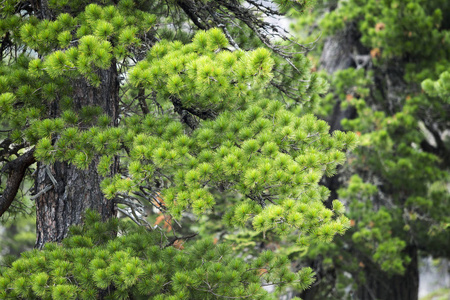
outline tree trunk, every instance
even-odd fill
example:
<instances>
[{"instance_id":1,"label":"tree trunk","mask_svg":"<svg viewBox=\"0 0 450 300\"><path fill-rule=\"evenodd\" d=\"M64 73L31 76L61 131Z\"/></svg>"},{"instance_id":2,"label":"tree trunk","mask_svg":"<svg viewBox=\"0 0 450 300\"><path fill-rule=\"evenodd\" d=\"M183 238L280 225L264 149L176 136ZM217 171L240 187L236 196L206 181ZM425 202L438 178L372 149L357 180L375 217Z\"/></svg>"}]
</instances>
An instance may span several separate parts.
<instances>
[{"instance_id":1,"label":"tree trunk","mask_svg":"<svg viewBox=\"0 0 450 300\"><path fill-rule=\"evenodd\" d=\"M418 272L418 256L416 247L408 246L407 253L411 258L411 262L407 267L404 274L391 276L384 272L380 271L378 266L369 261L365 264L366 272L366 282L358 284L358 288L351 299L364 300L385 300L389 299L402 300L417 300L419 279ZM351 67L367 67L370 65L362 65L356 60L367 57L368 50L360 42L360 35L355 24L348 24L344 31L325 40L322 55L320 59L320 68L330 74ZM323 299L327 297L333 297L333 289L328 289L336 284L335 270L331 268L326 270L322 268L323 257L319 256L307 263L318 275L319 281L298 296L305 300ZM399 65L392 65L384 73L386 78L381 79L387 82L386 87L379 84L379 88L384 94L387 104L386 111L394 111L397 104L398 91L405 86L401 79L403 70ZM326 121L330 124L330 131L342 130L341 122L343 118L352 119L357 117L356 110L352 107L342 110L338 98L331 115ZM322 182L331 192L327 204L331 207L331 200L337 199L337 191L345 180L339 173L330 178L323 178ZM369 258L361 258L363 262Z\"/></svg>"},{"instance_id":2,"label":"tree trunk","mask_svg":"<svg viewBox=\"0 0 450 300\"><path fill-rule=\"evenodd\" d=\"M372 268L368 269L366 273L366 281L364 284L360 284L359 288L356 294L356 299L361 300L382 300L386 299L405 300L418 300L419 277L418 266L418 254L417 248L413 246L409 246L406 250L408 255L411 257L411 261L405 271L404 275L398 275L390 276L383 272L378 272Z\"/></svg>"},{"instance_id":3,"label":"tree trunk","mask_svg":"<svg viewBox=\"0 0 450 300\"><path fill-rule=\"evenodd\" d=\"M59 242L67 235L69 226L81 223L85 210L91 209L99 212L103 220L115 216L115 207L112 201L106 199L102 193L100 187L101 177L97 172L98 159L96 157L86 170L81 170L70 164L59 161L48 167L39 162L35 180L36 193L47 188L48 191L36 198L36 227L37 233L36 248L42 248L46 242L55 241ZM72 84L74 109L78 111L84 106L101 106L104 113L108 114L116 125L118 113L119 82L116 66L114 62L108 70L102 70L98 72L102 82L98 88L94 88L83 79L75 80ZM52 114L56 117L59 113L57 107L54 107ZM113 175L117 170L116 165L111 170Z\"/></svg>"}]
</instances>

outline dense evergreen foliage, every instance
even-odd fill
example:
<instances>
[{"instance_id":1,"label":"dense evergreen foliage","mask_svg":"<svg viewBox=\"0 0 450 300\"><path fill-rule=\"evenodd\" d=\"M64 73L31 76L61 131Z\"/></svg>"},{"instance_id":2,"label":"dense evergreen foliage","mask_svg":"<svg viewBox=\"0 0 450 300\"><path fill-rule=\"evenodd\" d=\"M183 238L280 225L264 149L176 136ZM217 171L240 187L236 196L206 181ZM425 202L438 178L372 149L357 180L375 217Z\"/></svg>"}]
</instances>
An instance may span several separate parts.
<instances>
[{"instance_id":1,"label":"dense evergreen foliage","mask_svg":"<svg viewBox=\"0 0 450 300\"><path fill-rule=\"evenodd\" d=\"M306 268L296 274L290 271L289 261L286 257L276 256L270 251L263 252L257 259L248 262L234 256L231 247L225 244L215 246L212 240L200 240L181 251L176 248L157 231L150 232L132 223L119 222L114 218L105 223L100 223L100 216L93 212L88 212L83 226L71 227L71 234L59 245L52 243L46 244L45 249L26 252L3 273L0 282L2 299L98 299L97 294L114 299L199 299L213 299L225 297L258 299L268 299L273 298L261 286L262 279L267 285L276 285L280 286L295 283L300 290L308 287L313 281L312 269Z\"/></svg>"},{"instance_id":2,"label":"dense evergreen foliage","mask_svg":"<svg viewBox=\"0 0 450 300\"><path fill-rule=\"evenodd\" d=\"M46 298L63 299L73 298L212 299L226 297L258 299L276 297L264 290L261 285L293 286L302 291L312 283L312 271L307 268L291 274L289 260L270 251L241 252L211 238L212 230L198 237L195 231L212 219L234 234L244 229L263 237L289 235L303 249L320 241L329 243L336 234L343 234L349 226L342 203L337 200L327 207L323 202L329 198L329 191L318 183L321 178L335 173L336 167L345 161L345 152L356 147L356 133L330 132L328 124L309 114L328 87L326 81L310 70L310 61L302 54L307 48L262 18L279 14L275 7L249 2L250 8L235 1L178 1L173 3L140 1L28 1L9 0L1 2L0 25L1 46L0 84L1 148L2 186L0 213L14 215L11 204L18 208L30 195L19 193L23 182L34 180L32 199L36 202L37 249L23 254L21 258L0 269L1 298ZM302 11L308 2L279 1L281 11L293 6ZM150 222L156 211L160 212L170 232ZM115 216L117 211L141 227L119 224ZM90 213L83 219L86 209L98 210L100 215ZM197 243L179 245L195 236Z\"/></svg>"},{"instance_id":3,"label":"dense evergreen foliage","mask_svg":"<svg viewBox=\"0 0 450 300\"><path fill-rule=\"evenodd\" d=\"M0 299L213 299L222 298L273 299L288 288L305 299L418 299L418 259L423 256L450 258L449 216L450 114L450 3L445 0L346 0L319 1L313 11L309 1L242 2L231 0L182 0L170 2L132 0L110 1L5 0L0 3L0 217L9 224L35 201L37 233L36 250L23 253L21 259L7 258L0 267ZM268 20L288 12L297 22L293 28L303 38L296 38ZM361 142L345 164L346 152L355 148L357 139ZM277 286L275 293L268 293L265 286ZM315 273L319 281L309 290Z\"/></svg>"},{"instance_id":4,"label":"dense evergreen foliage","mask_svg":"<svg viewBox=\"0 0 450 300\"><path fill-rule=\"evenodd\" d=\"M320 67L329 73L331 92L319 113L326 119L339 124L336 128L358 132L361 144L335 181L340 183L333 187L346 204L352 228L332 245L324 245L309 252L312 259L323 254L323 263L320 271L326 279L314 293L304 298L345 298L345 288L352 285L358 299L417 299L418 279L418 257L431 255L435 257L450 258L450 242L449 178L450 147L448 134L450 127L449 78L448 74L450 55L450 7L448 1L354 1L324 1L316 13L324 17L310 16L302 19L302 25L316 23L315 28L323 29L323 41L315 55Z\"/></svg>"}]
</instances>

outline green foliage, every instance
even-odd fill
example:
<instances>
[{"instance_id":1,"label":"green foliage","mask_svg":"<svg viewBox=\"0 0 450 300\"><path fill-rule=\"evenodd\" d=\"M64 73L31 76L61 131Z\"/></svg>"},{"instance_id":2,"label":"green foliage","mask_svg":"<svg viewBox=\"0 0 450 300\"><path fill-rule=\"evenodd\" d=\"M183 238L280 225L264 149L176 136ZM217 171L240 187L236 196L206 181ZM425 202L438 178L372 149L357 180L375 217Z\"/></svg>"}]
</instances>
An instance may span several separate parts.
<instances>
[{"instance_id":1,"label":"green foliage","mask_svg":"<svg viewBox=\"0 0 450 300\"><path fill-rule=\"evenodd\" d=\"M138 63L129 73L130 84L134 86L143 86L148 89L158 90L158 96L164 98L170 96L182 99L184 107L209 108L215 111L220 111L239 107L252 96L252 90L260 86L264 86L271 78L271 71L273 64L269 51L263 48L247 53L240 51L231 52L225 51L215 53L228 44L216 45L218 36L223 40L225 36L217 30L212 30L207 32L198 32L190 44L182 45L178 42L162 42L155 45L149 53L148 58ZM248 84L255 88L248 90Z\"/></svg>"},{"instance_id":2,"label":"green foliage","mask_svg":"<svg viewBox=\"0 0 450 300\"><path fill-rule=\"evenodd\" d=\"M450 34L448 20L450 12L448 1L389 1L355 0L322 3L323 18L305 18L301 24L319 23L326 36L337 40L349 38L355 48L344 50L349 57L366 56L371 60L364 68L339 70L330 75L332 96L325 98L323 103L329 107L340 105L341 112L355 110L355 116L341 121L342 129L356 132L360 137L360 146L355 151L341 176L346 183L338 192L340 198L346 205L351 227L343 238L336 241L337 246L323 244L310 250L308 256L313 258L322 253L330 269L351 274L351 280L340 275L336 285L342 291L350 284L356 284L355 289L364 288L366 274L381 274L387 278L395 274L405 274L406 268L413 258L408 255L408 250L420 248L423 254L449 257L448 247L449 197L444 187L449 185L448 173L450 146L447 132L450 128L448 120L449 106L448 97L449 85L448 62L450 58L447 48ZM318 111L326 120L334 112L330 109ZM343 246L357 255L348 255L340 251Z\"/></svg>"},{"instance_id":3,"label":"green foliage","mask_svg":"<svg viewBox=\"0 0 450 300\"><path fill-rule=\"evenodd\" d=\"M432 79L427 79L422 82L422 88L425 92L431 96L437 96L441 98L445 101L446 97L450 96L450 74L448 71L444 71L446 72L441 73L438 80L434 81L430 80Z\"/></svg>"},{"instance_id":4,"label":"green foliage","mask_svg":"<svg viewBox=\"0 0 450 300\"><path fill-rule=\"evenodd\" d=\"M61 245L50 243L41 251L36 250L23 253L21 258L11 263L10 267L1 269L0 276L1 299L34 299L41 298L64 299L95 299L100 295L113 299L126 299L130 297L138 299L211 299L223 296L232 297L250 297L254 299L273 299L260 285L261 280L282 287L288 284L295 284L299 290L306 289L312 284L314 274L311 269L306 268L295 274L289 270L289 260L282 256L275 256L271 251L263 252L258 258L247 260L236 257L230 246L225 244L215 245L208 239L186 244L183 250L177 249L158 231L148 231L129 222L120 222L116 219L112 219L105 223L100 223L98 214L87 212L84 225L72 228L69 237L65 239Z\"/></svg>"},{"instance_id":5,"label":"green foliage","mask_svg":"<svg viewBox=\"0 0 450 300\"><path fill-rule=\"evenodd\" d=\"M94 155L103 154L97 169L106 177L113 161L109 158L122 149L127 149L128 159L123 161L129 175L125 178L117 176L103 180L102 188L107 198L112 198L119 193L126 194L135 192L142 183L152 180L170 180L170 185L161 191L170 213L179 218L184 211L191 209L197 215L210 211L216 204L212 188L223 185L245 198L233 200L233 208L227 208L225 219L226 224L245 226L250 219L255 230L264 232L271 230L285 234L299 229L302 245L308 244L310 239L330 241L336 233L342 234L349 225L340 208L337 214L322 206L329 194L318 184L322 175L330 176L345 159L344 151L355 148L356 134L335 132L333 136L328 135L328 125L310 115L299 115L288 110L278 102L263 98L259 100L270 79L273 62L268 51L262 48L246 53L242 51L216 53L219 48L225 46L222 33L214 30L197 33L192 43L183 45L178 42L161 42L153 47L147 59L140 62L129 72L130 85L156 90L162 105L168 105L167 99L177 98L184 108L207 109L219 114L213 121L204 121L190 134L184 133L183 125L165 115L148 115L141 119L133 117L123 119L123 127L93 127L88 131L80 131L66 125L63 119L48 119L35 125L40 139L36 148L36 158L47 161L64 160L86 169ZM49 137L54 133L59 133L60 139L53 147ZM73 118L70 112L66 112L66 119ZM223 41L218 47L217 40Z\"/></svg>"},{"instance_id":6,"label":"green foliage","mask_svg":"<svg viewBox=\"0 0 450 300\"><path fill-rule=\"evenodd\" d=\"M49 52L45 60L37 59L33 60L30 65L30 72L36 75L42 74L43 69L52 79L62 75L74 77L80 74L90 80L92 84L98 86L101 81L95 71L99 69L108 69L114 59L120 60L128 56L130 49L140 42L136 35L137 31L145 32L151 29L156 19L154 15L139 12L139 17L144 18L145 22L135 22L135 18L113 6L102 7L96 4L91 4L85 7L85 12L74 18L67 14L62 14L54 21L43 20L39 22L33 19L21 26L21 38L26 45L40 52ZM74 47L74 42L75 35L79 39ZM45 38L45 45L41 43ZM63 50L53 50L59 48ZM119 45L114 47L111 45Z\"/></svg>"},{"instance_id":7,"label":"green foliage","mask_svg":"<svg viewBox=\"0 0 450 300\"><path fill-rule=\"evenodd\" d=\"M441 30L444 14L448 13L448 3L444 1L435 1L426 4L422 1L394 1L388 0L381 3L375 0L356 0L339 3L339 8L325 17L321 24L328 32L335 32L351 22L356 22L362 36L360 41L371 49L378 48L382 50L381 57L386 59L406 53L420 57L439 56L443 54L450 41L445 30Z\"/></svg>"},{"instance_id":8,"label":"green foliage","mask_svg":"<svg viewBox=\"0 0 450 300\"><path fill-rule=\"evenodd\" d=\"M11 211L8 219L6 216L2 216L2 223L0 229L0 238L1 242L0 251L0 260L3 261L15 260L22 252L31 250L34 246L36 236L35 231L35 218L27 215L21 215L17 212Z\"/></svg>"},{"instance_id":9,"label":"green foliage","mask_svg":"<svg viewBox=\"0 0 450 300\"><path fill-rule=\"evenodd\" d=\"M93 182L100 182L105 198L118 204L121 214L136 206L143 209L137 214L134 210L128 215L137 223L149 225L157 208L168 219L185 224L181 231L204 230L199 240L182 251L170 246L175 242L156 229L151 232L113 220L99 224L99 217L89 213L84 226L71 228L71 236L59 244L48 244L44 250L29 252L0 272L1 298L86 299L109 296L114 299L211 299L223 296L257 299L273 298L260 285L276 285L280 291L287 285L302 290L312 285L313 273L308 267L292 274L288 257L253 247L248 259L241 243L232 252L230 247L207 239L218 231L229 233L228 239L250 232L250 246L267 237L286 240L288 255L307 250L311 244L330 243L336 234L342 235L350 226L342 202L333 199L332 207L325 206L330 192L319 183L322 177L333 175L357 143L357 134L337 131L330 135L328 123L310 114L329 87L324 78L314 71L311 61L303 55L301 46L270 40L261 29L268 27L259 14L233 2L243 13L230 12L232 24L219 25L215 20L219 8L207 1L206 19L180 12L196 7L181 7L183 3L153 1L50 1L43 11L13 10L19 2L8 0L1 3L0 36L9 53L1 53L0 74L0 116L2 120L0 137L23 150L34 149L34 156L40 165L65 162L81 169L96 167L99 175ZM312 1L284 1L275 1L283 11L291 6L303 12ZM95 102L103 95L105 86L117 88L106 105ZM18 151L10 155L9 143L2 153L2 165L17 158ZM211 28L206 31L194 29L192 23L207 22L198 28ZM273 10L257 6L265 14L273 14ZM144 213L153 215L146 219ZM204 228L214 223L214 228Z\"/></svg>"}]
</instances>

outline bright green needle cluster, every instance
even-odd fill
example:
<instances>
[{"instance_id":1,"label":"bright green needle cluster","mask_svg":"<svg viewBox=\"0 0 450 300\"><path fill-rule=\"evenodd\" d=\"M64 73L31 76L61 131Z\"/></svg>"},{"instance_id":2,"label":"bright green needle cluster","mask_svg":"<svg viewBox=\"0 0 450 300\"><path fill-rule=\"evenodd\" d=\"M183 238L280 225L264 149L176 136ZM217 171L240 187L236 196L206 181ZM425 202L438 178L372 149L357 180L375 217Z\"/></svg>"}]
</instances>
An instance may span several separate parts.
<instances>
[{"instance_id":1,"label":"bright green needle cluster","mask_svg":"<svg viewBox=\"0 0 450 300\"><path fill-rule=\"evenodd\" d=\"M60 245L50 243L41 251L36 250L25 253L8 268L0 269L0 298L5 299L97 299L99 294L112 299L205 299L215 299L220 296L257 299L275 299L259 285L262 280L281 286L293 284L299 289L305 289L311 285L314 273L308 267L297 273L290 272L288 257L277 256L268 251L263 253L256 259L247 261L234 255L230 246L225 244L214 245L212 241L206 240L186 244L183 250L176 248L156 231L150 232L140 227L112 219L106 223L99 222L100 216L92 212L88 212L83 226L71 228L71 235ZM166 243L166 247L160 248L162 240ZM117 232L122 234L115 238Z\"/></svg>"},{"instance_id":2,"label":"bright green needle cluster","mask_svg":"<svg viewBox=\"0 0 450 300\"><path fill-rule=\"evenodd\" d=\"M225 27L213 28L209 22L217 13L209 0L204 3L213 10L203 27L210 30L185 30L195 19L181 11L182 2L109 1L93 4L88 1L48 1L47 16L13 13L17 0L6 0L0 15L0 38L8 35L21 54L14 56L11 50L0 63L0 116L5 130L0 135L25 151L32 149L39 167L62 163L91 171L108 201L115 201L123 213L123 205L142 205L142 214L134 216L146 223L144 211L151 214L157 209L177 222L187 221L183 231L194 231L212 220L237 232L243 229L262 235L290 236L297 242L296 249L306 250L310 244L331 241L336 234L343 234L349 225L343 204L338 199L326 204L330 193L320 182L323 177L335 174L337 167L345 162L347 152L356 146L357 134L337 131L331 134L327 123L308 113L306 105L315 106L328 88L327 82L313 70L310 60L292 47L262 37L257 41L247 38L267 25L251 10L232 4L248 14L237 20L245 29ZM227 245L216 245L203 236L182 251L170 246L176 241L165 238L163 231L124 226L114 219L100 224L97 217L88 212L84 227L72 228L72 234L60 245L50 244L42 251L31 251L0 272L0 297L20 298L91 299L110 297L114 299L216 299L222 296L253 299L272 298L260 285L292 286L302 291L311 285L313 273L309 267L292 274L288 258L268 251L243 259ZM281 6L293 3L303 10L310 1L278 1ZM13 161L19 151L7 158ZM190 229L192 219L198 224Z\"/></svg>"},{"instance_id":3,"label":"bright green needle cluster","mask_svg":"<svg viewBox=\"0 0 450 300\"><path fill-rule=\"evenodd\" d=\"M30 62L29 72L37 76L42 75L44 71L53 79L63 75L72 77L82 75L87 78L97 87L100 83L100 77L94 72L98 69L108 69L113 61L126 58L133 47L138 46L140 42L137 33L147 32L155 25L156 19L154 15L138 11L136 15L132 16L122 12L119 7L111 6L102 7L96 4L91 4L85 7L85 12L75 18L66 13L61 13L55 21L39 21L35 18L31 18L29 22L23 25L20 30L20 34L23 41L29 47L48 54L45 60L37 59ZM56 48L60 48L62 50L51 51Z\"/></svg>"},{"instance_id":4,"label":"bright green needle cluster","mask_svg":"<svg viewBox=\"0 0 450 300\"><path fill-rule=\"evenodd\" d=\"M450 93L450 72L448 71L444 71L446 72L441 73L438 80L434 81L430 79L427 79L422 82L422 88L425 92L431 96L438 97L442 98L443 101L448 101Z\"/></svg>"},{"instance_id":5,"label":"bright green needle cluster","mask_svg":"<svg viewBox=\"0 0 450 300\"><path fill-rule=\"evenodd\" d=\"M182 106L186 108L204 109L213 107L215 112L221 113L213 120L201 122L191 133L180 122L165 115L157 116L150 114L143 118L135 116L123 119L124 126L113 128L92 127L87 131L80 131L72 127L59 131L61 137L53 147L49 135L67 121L59 119L39 123L38 131L43 133L35 151L38 158L50 161L62 159L70 161L81 167L87 167L94 155L103 154L97 170L107 177L114 153L125 150L129 159L122 161L128 169L129 176L125 178L118 175L103 182L103 191L108 198L113 198L117 193L126 194L138 191L143 184L151 185L153 181L167 181L167 187L160 190L166 204L173 216L179 217L190 208L197 216L213 209L215 205L215 189L220 188L235 192L236 196L233 207L226 212L225 219L226 224L243 226L250 220L254 229L263 232L274 229L278 232L286 234L299 229L302 244L307 245L310 237L329 242L336 233L342 234L347 227L347 221L340 208L337 215L322 204L328 197L328 191L318 184L323 175L331 176L335 171L337 166L345 161L345 151L356 146L356 134L336 131L330 136L328 124L310 115L299 116L285 109L280 102L267 99L255 99L270 77L271 57L265 49L259 49L248 53L240 52L225 52L215 53L218 32L214 30L197 34L192 43L184 46L179 43L165 43L155 46L150 53L150 61L143 61L130 71L130 83L160 90L158 97L179 97ZM174 92L173 81L179 81L179 88Z\"/></svg>"},{"instance_id":6,"label":"bright green needle cluster","mask_svg":"<svg viewBox=\"0 0 450 300\"><path fill-rule=\"evenodd\" d=\"M163 42L156 44L148 54L147 59L140 62L128 72L130 84L136 87L140 86L158 91L158 98L176 97L180 99L184 108L196 107L201 109L207 108L215 112L227 109L239 109L247 101L253 99L256 91L261 87L266 86L272 75L271 71L274 63L270 53L266 48L260 48L250 52L238 51L232 52L226 49L228 41L223 33L218 28L206 32L202 31L198 32L193 39L192 43L184 45L179 42Z\"/></svg>"}]
</instances>

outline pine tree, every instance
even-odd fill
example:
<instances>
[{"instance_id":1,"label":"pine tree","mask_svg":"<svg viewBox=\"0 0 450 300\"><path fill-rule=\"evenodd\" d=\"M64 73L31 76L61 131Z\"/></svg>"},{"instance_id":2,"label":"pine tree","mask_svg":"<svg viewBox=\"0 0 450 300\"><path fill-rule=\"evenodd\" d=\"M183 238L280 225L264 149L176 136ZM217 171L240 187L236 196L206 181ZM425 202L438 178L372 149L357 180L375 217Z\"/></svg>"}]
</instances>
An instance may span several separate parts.
<instances>
[{"instance_id":1,"label":"pine tree","mask_svg":"<svg viewBox=\"0 0 450 300\"><path fill-rule=\"evenodd\" d=\"M302 295L304 299L351 298L344 290L350 286L358 299L418 299L418 258L424 256L450 258L448 171L450 152L448 135L450 110L448 69L449 65L450 7L448 1L323 1L321 17L315 16L303 18L300 24L313 24L322 30L324 38L315 59L323 70L329 73L332 91L319 112L336 129L356 131L360 136L361 145L339 175L327 183L347 206L352 228L334 244L312 248L309 254L311 258L324 257L312 264L320 267L315 269L324 279L316 289L307 291Z\"/></svg>"},{"instance_id":2,"label":"pine tree","mask_svg":"<svg viewBox=\"0 0 450 300\"><path fill-rule=\"evenodd\" d=\"M233 231L242 228L266 235L291 235L303 249L319 241L330 242L335 234L343 234L349 226L342 203L336 200L328 208L323 204L330 192L318 183L323 175L330 176L345 159L345 152L355 146L356 134L336 131L330 136L328 124L309 113L327 90L327 81L311 71L310 61L302 54L307 48L262 18L279 13L274 8L249 1L250 8L234 1L178 1L174 3L125 0L119 1L26 1L8 0L1 3L0 115L2 119L2 175L1 214L10 213L11 203L24 201L24 193L17 193L25 180L34 180L34 194L30 197L36 202L37 248L0 271L1 298L53 298L58 299L81 298L205 299L226 296L258 299L271 298L260 284L296 284L300 291L311 285L313 273L307 268L295 274L290 271L286 257L274 257L272 252L265 252L250 260L235 259L228 245L217 244L198 236L195 245L187 245L184 252L173 247L177 242L190 239L196 234L168 237L159 227L151 225L145 215L156 209L179 223L188 218L218 218ZM285 12L292 5L302 11L308 2L279 1L280 10ZM117 211L134 221L136 227L116 220Z\"/></svg>"}]
</instances>

